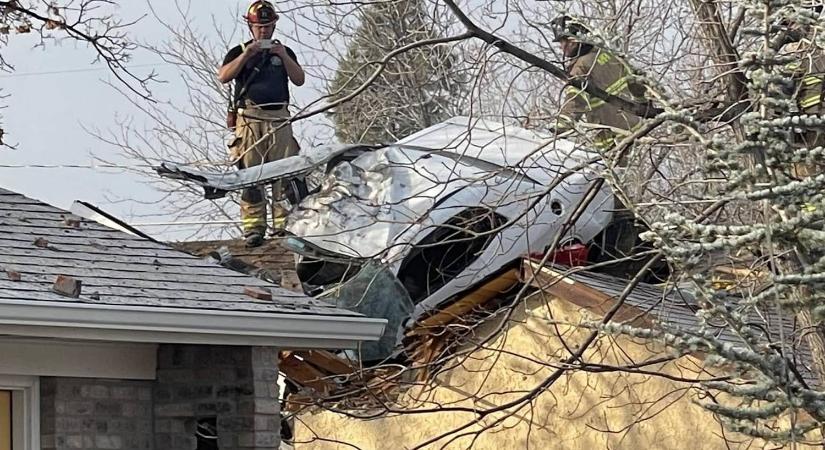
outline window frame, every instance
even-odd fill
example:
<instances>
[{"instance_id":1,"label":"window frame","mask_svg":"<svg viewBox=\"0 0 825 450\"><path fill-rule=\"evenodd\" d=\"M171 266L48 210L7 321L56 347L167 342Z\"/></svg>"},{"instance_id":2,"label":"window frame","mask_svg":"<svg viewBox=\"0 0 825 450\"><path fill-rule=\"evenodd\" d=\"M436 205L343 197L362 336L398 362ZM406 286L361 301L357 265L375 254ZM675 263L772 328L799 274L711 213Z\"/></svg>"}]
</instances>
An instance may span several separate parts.
<instances>
[{"instance_id":1,"label":"window frame","mask_svg":"<svg viewBox=\"0 0 825 450\"><path fill-rule=\"evenodd\" d=\"M40 387L39 378L34 376L18 376L0 375L0 390L12 391L12 398L13 450L40 450ZM14 424L22 422L23 426L19 427Z\"/></svg>"}]
</instances>

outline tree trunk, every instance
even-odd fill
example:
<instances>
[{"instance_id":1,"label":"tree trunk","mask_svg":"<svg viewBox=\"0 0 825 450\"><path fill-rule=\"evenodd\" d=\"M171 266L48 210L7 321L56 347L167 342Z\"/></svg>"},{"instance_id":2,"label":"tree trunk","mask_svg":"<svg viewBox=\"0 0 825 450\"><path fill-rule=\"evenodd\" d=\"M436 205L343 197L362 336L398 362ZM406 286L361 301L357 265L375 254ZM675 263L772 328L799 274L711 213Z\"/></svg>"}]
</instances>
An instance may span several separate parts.
<instances>
[{"instance_id":1,"label":"tree trunk","mask_svg":"<svg viewBox=\"0 0 825 450\"><path fill-rule=\"evenodd\" d=\"M742 99L746 92L747 81L742 71L736 70L740 58L732 43L723 21L717 2L713 0L690 0L695 12L708 46L714 57L716 63L720 65L720 70L727 73L726 78L726 89L729 101L736 101Z\"/></svg>"}]
</instances>

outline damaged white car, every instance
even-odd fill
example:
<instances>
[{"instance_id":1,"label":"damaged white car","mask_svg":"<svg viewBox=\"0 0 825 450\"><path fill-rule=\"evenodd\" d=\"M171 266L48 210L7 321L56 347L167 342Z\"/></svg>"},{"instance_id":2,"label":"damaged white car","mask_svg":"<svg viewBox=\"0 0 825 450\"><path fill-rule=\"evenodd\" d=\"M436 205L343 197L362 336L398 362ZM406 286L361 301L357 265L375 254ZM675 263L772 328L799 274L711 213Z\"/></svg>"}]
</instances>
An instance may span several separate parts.
<instances>
[{"instance_id":1,"label":"damaged white car","mask_svg":"<svg viewBox=\"0 0 825 450\"><path fill-rule=\"evenodd\" d=\"M610 224L615 201L607 184L599 187L577 222L566 223L598 178L595 154L576 148L572 142L511 125L468 118L453 118L387 146L333 145L313 148L297 156L226 174L203 172L187 166L165 163L156 169L162 176L198 182L210 196L278 180L303 180L315 172L316 186L298 197L289 218L284 245L300 255L297 272L307 293L335 300L339 305L371 316L389 319L386 337L376 345L363 349L362 360L376 360L386 357L396 348L405 325L458 298L489 278L517 266L524 254L544 252L560 233L560 245L589 244Z\"/></svg>"}]
</instances>

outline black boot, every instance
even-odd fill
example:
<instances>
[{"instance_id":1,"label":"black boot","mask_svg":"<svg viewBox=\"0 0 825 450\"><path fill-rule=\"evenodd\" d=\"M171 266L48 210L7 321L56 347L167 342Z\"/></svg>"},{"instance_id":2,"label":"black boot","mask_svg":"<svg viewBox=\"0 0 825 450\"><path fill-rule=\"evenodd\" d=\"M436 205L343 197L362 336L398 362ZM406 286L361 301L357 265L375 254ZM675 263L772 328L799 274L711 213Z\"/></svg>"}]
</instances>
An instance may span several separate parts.
<instances>
[{"instance_id":1,"label":"black boot","mask_svg":"<svg viewBox=\"0 0 825 450\"><path fill-rule=\"evenodd\" d=\"M258 247L262 245L264 241L264 236L260 233L248 233L245 238L245 246L248 248Z\"/></svg>"}]
</instances>

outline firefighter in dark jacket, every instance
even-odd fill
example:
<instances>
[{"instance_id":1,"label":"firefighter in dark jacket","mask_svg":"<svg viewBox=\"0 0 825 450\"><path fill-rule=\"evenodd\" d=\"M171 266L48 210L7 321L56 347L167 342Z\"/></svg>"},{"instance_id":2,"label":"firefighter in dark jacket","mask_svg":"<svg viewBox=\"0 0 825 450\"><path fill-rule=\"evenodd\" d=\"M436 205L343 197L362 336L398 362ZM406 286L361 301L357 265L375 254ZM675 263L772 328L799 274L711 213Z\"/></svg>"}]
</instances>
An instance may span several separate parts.
<instances>
[{"instance_id":1,"label":"firefighter in dark jacket","mask_svg":"<svg viewBox=\"0 0 825 450\"><path fill-rule=\"evenodd\" d=\"M253 39L229 50L218 73L218 79L223 83L235 81L233 107L237 109L237 118L235 124L235 138L230 149L240 168L248 168L297 154L298 150L289 121L289 83L299 86L304 85L305 75L294 53L291 49L272 37L279 16L270 2L258 0L251 4L245 16ZM262 186L244 189L241 198L241 211L242 225L247 245L251 247L262 245L267 229L267 201L266 188ZM284 206L285 189L281 183L277 182L272 185L272 208L273 228L278 230L283 228L288 210Z\"/></svg>"},{"instance_id":2,"label":"firefighter in dark jacket","mask_svg":"<svg viewBox=\"0 0 825 450\"><path fill-rule=\"evenodd\" d=\"M589 33L588 28L569 16L562 16L554 19L551 23L555 41L560 43L563 55L566 59L566 70L570 78L584 81L585 85L591 83L609 94L633 101L645 102L643 86L631 80L631 73L625 64L607 51L596 47L586 42L586 38ZM583 120L589 123L603 126L597 131L593 145L600 150L609 150L615 143L620 134L615 130L633 130L640 122L641 118L613 104L591 95L584 90L570 84L564 88L564 98L556 127L557 131L566 131L574 128L576 121Z\"/></svg>"}]
</instances>

